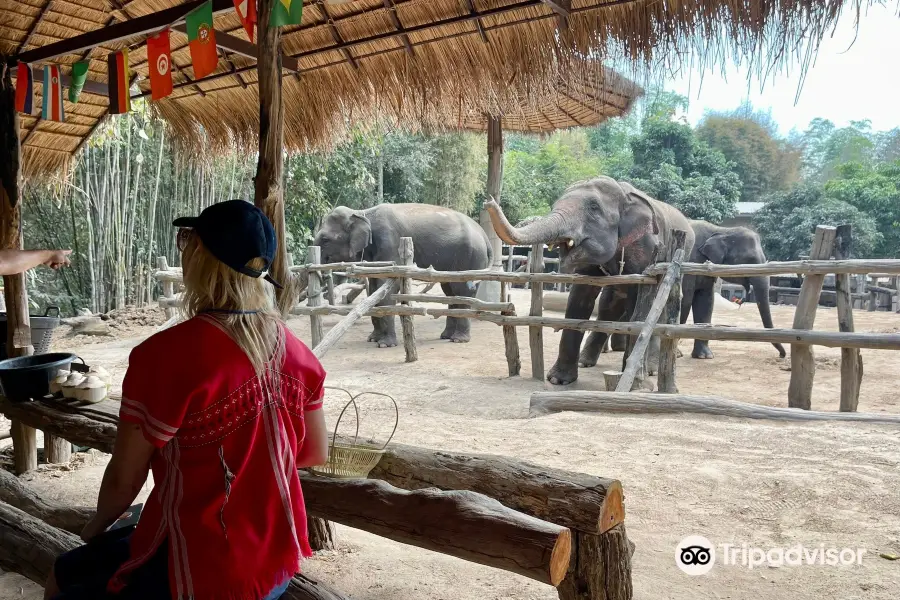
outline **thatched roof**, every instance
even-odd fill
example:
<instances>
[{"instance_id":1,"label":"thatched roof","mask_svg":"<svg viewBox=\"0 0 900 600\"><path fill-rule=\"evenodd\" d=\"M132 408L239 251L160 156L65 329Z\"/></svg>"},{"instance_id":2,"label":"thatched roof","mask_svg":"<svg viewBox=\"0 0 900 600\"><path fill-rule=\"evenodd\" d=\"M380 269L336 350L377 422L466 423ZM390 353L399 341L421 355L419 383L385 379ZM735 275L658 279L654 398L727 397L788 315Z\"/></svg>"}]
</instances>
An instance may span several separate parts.
<instances>
[{"instance_id":1,"label":"thatched roof","mask_svg":"<svg viewBox=\"0 0 900 600\"><path fill-rule=\"evenodd\" d=\"M559 81L590 80L610 81L597 58L613 55L635 65L674 61L677 56L717 59L727 55L753 55L761 68L789 58L808 42L816 43L836 19L844 0L573 0L565 24L549 5L567 3L536 0L358 0L339 3L305 0L302 25L283 29L283 51L299 59L300 72L285 77L285 144L290 150L330 144L347 130L348 121L359 122L386 114L400 123L428 126L447 125L447 114L539 114L543 108L557 104ZM154 106L183 140L209 144L254 143L258 127L258 105L254 60L233 54L222 57L217 74L195 85L185 35L172 31L175 93ZM0 52L9 55L183 3L178 0L0 0ZM22 116L25 169L31 173L58 168L76 152L106 114L108 98L84 92L78 105L66 104L67 120L63 125ZM150 94L143 36L92 49L89 79L106 82L106 54L128 45L140 92ZM234 11L216 16L215 29L247 40ZM85 55L54 58L58 64L70 65ZM627 105L628 92L623 90L618 105Z\"/></svg>"}]
</instances>

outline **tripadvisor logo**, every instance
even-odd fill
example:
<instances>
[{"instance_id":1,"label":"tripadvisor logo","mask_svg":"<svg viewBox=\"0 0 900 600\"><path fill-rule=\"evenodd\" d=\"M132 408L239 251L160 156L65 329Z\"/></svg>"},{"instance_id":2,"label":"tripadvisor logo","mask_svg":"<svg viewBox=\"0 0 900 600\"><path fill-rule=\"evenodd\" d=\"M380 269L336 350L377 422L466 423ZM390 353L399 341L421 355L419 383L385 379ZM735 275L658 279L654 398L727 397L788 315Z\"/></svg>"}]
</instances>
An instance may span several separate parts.
<instances>
[{"instance_id":1,"label":"tripadvisor logo","mask_svg":"<svg viewBox=\"0 0 900 600\"><path fill-rule=\"evenodd\" d=\"M823 543L815 547L806 547L800 544L789 547L762 548L751 546L745 543L740 545L727 543L715 545L703 536L688 536L678 543L675 554L676 565L688 575L702 575L708 573L717 561L724 566L738 566L750 569L761 567L794 567L806 565L837 566L861 565L863 557L868 550L861 548L846 548L826 547Z\"/></svg>"}]
</instances>

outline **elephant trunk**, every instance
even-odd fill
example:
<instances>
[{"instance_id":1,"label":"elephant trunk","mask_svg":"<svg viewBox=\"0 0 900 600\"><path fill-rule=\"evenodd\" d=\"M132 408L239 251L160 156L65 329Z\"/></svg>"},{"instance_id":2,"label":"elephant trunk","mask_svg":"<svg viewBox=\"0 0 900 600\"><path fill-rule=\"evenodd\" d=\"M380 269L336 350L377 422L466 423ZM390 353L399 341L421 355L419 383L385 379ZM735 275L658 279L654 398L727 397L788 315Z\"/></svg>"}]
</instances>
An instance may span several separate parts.
<instances>
[{"instance_id":1,"label":"elephant trunk","mask_svg":"<svg viewBox=\"0 0 900 600\"><path fill-rule=\"evenodd\" d=\"M567 228L563 215L554 212L522 227L513 227L508 221L499 205L494 200L485 202L484 207L489 213L493 227L500 239L504 242L511 245L521 245L548 244L564 239Z\"/></svg>"},{"instance_id":2,"label":"elephant trunk","mask_svg":"<svg viewBox=\"0 0 900 600\"><path fill-rule=\"evenodd\" d=\"M752 285L755 295L757 305L764 328L774 328L770 307L769 294L769 276L750 277L748 282ZM785 358L786 354L784 347L779 343L773 343L773 345L778 351L781 358Z\"/></svg>"}]
</instances>

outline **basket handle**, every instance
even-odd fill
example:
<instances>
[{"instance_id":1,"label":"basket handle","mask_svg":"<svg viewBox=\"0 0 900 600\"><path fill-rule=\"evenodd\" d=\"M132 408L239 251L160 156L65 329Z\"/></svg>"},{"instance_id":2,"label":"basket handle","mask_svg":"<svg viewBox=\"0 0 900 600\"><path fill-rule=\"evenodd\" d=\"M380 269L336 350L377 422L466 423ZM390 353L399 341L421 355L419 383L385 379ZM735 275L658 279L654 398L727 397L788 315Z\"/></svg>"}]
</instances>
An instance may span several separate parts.
<instances>
[{"instance_id":1,"label":"basket handle","mask_svg":"<svg viewBox=\"0 0 900 600\"><path fill-rule=\"evenodd\" d=\"M397 404L393 397L385 393L370 391L363 391L352 397L354 401L361 396L368 394L382 396L388 398L392 403L395 410L395 421L394 426L390 435L383 445L378 451L384 451L394 436L396 432L399 422L399 409Z\"/></svg>"},{"instance_id":2,"label":"basket handle","mask_svg":"<svg viewBox=\"0 0 900 600\"><path fill-rule=\"evenodd\" d=\"M324 389L330 389L342 391L347 394L350 399L345 405L340 414L335 424L330 448L329 461L333 460L334 452L334 448L336 444L336 438L340 422L347 408L352 404L354 408L356 416L356 427L353 444L357 444L359 429L359 410L354 398L349 391L343 388L330 386L323 386Z\"/></svg>"},{"instance_id":3,"label":"basket handle","mask_svg":"<svg viewBox=\"0 0 900 600\"><path fill-rule=\"evenodd\" d=\"M44 316L49 317L51 311L55 311L55 313L54 317L59 317L60 315L60 309L58 306L52 305L46 308Z\"/></svg>"}]
</instances>

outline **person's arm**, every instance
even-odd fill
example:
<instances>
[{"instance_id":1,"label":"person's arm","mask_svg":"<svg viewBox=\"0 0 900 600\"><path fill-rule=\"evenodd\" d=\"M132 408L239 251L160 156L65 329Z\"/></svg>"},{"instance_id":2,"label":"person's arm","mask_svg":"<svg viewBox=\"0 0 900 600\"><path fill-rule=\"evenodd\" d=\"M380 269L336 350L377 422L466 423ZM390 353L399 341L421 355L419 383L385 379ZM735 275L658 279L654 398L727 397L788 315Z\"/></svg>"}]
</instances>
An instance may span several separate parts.
<instances>
[{"instance_id":1,"label":"person's arm","mask_svg":"<svg viewBox=\"0 0 900 600\"><path fill-rule=\"evenodd\" d=\"M305 437L296 459L296 468L303 468L325 464L328 459L329 440L325 421L324 412L320 402L318 408L304 411Z\"/></svg>"},{"instance_id":2,"label":"person's arm","mask_svg":"<svg viewBox=\"0 0 900 600\"><path fill-rule=\"evenodd\" d=\"M81 535L82 539L87 541L106 530L131 506L147 479L152 455L156 449L146 438L139 423L120 422L112 456L104 474L98 498L97 513L84 529Z\"/></svg>"},{"instance_id":3,"label":"person's arm","mask_svg":"<svg viewBox=\"0 0 900 600\"><path fill-rule=\"evenodd\" d=\"M68 257L72 250L26 250L9 249L0 251L0 275L11 275L24 272L41 265L45 265L55 269L71 264Z\"/></svg>"}]
</instances>

